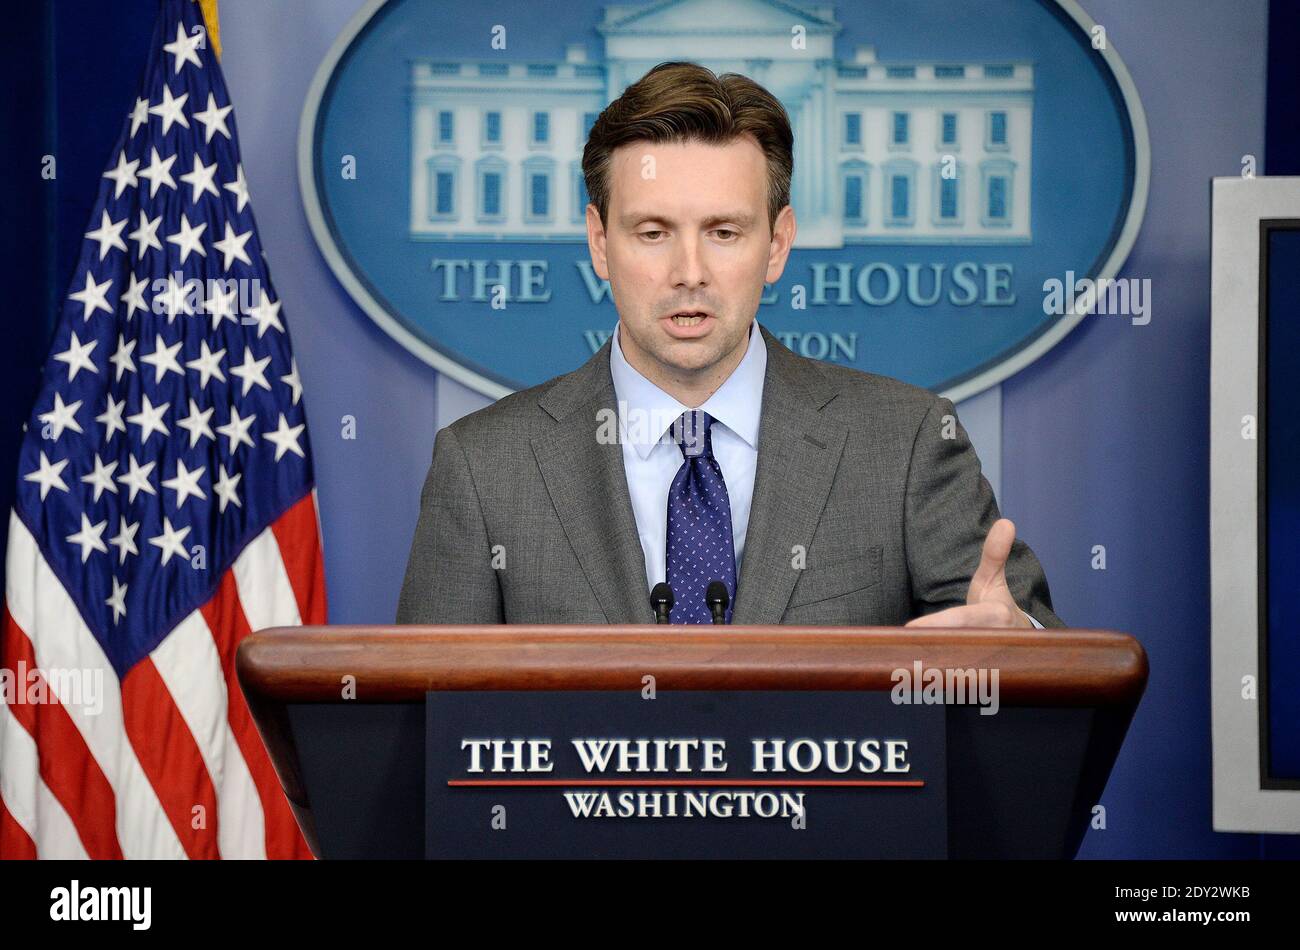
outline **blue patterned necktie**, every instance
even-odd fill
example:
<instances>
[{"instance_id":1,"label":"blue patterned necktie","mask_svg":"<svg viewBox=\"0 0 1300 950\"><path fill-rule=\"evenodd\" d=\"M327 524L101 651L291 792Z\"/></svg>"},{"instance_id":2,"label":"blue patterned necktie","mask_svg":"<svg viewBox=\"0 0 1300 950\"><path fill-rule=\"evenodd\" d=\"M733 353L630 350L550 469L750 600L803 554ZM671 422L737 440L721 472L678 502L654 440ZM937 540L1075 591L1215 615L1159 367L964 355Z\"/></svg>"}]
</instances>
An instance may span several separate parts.
<instances>
[{"instance_id":1,"label":"blue patterned necktie","mask_svg":"<svg viewBox=\"0 0 1300 950\"><path fill-rule=\"evenodd\" d=\"M729 496L722 472L712 450L711 433L712 417L699 410L687 410L672 426L673 436L683 454L684 461L669 490L667 512L666 578L673 591L675 603L669 617L671 623L712 624L712 615L704 598L710 581L721 580L726 586L730 600L725 615L726 623L731 622L736 594L736 566Z\"/></svg>"}]
</instances>

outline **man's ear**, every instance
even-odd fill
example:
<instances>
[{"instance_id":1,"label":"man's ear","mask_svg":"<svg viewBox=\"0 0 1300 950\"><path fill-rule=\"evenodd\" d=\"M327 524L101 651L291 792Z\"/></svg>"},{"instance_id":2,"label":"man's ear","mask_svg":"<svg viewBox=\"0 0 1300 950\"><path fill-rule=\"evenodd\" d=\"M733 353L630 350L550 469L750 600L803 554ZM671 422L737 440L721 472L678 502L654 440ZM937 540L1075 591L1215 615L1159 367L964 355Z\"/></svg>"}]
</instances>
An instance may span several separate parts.
<instances>
[{"instance_id":1,"label":"man's ear","mask_svg":"<svg viewBox=\"0 0 1300 950\"><path fill-rule=\"evenodd\" d=\"M596 206L591 202L586 207L586 221L588 241L594 272L603 280L609 280L609 272L607 258L607 236Z\"/></svg>"},{"instance_id":2,"label":"man's ear","mask_svg":"<svg viewBox=\"0 0 1300 950\"><path fill-rule=\"evenodd\" d=\"M797 229L794 211L791 205L786 205L779 213L775 222L770 246L767 270L765 276L765 283L769 285L775 284L781 277L794 242Z\"/></svg>"}]
</instances>

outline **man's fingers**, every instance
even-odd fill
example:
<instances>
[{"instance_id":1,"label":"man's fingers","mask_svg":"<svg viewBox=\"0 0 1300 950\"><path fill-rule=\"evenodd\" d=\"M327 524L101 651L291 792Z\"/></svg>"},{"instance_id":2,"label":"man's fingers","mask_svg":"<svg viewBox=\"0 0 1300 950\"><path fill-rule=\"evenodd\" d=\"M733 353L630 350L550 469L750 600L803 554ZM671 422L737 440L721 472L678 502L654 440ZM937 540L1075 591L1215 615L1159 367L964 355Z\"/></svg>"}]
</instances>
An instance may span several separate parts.
<instances>
[{"instance_id":1,"label":"man's fingers","mask_svg":"<svg viewBox=\"0 0 1300 950\"><path fill-rule=\"evenodd\" d=\"M1019 620L1010 613L1011 608L1002 603L990 601L983 603L949 608L930 614L915 618L907 623L906 627L951 628L974 627L999 627L1020 626Z\"/></svg>"},{"instance_id":2,"label":"man's fingers","mask_svg":"<svg viewBox=\"0 0 1300 950\"><path fill-rule=\"evenodd\" d=\"M981 560L968 588L967 603L972 605L980 602L988 589L1006 588L1004 571L1015 537L1015 526L1009 519L1001 518L992 525L982 547Z\"/></svg>"}]
</instances>

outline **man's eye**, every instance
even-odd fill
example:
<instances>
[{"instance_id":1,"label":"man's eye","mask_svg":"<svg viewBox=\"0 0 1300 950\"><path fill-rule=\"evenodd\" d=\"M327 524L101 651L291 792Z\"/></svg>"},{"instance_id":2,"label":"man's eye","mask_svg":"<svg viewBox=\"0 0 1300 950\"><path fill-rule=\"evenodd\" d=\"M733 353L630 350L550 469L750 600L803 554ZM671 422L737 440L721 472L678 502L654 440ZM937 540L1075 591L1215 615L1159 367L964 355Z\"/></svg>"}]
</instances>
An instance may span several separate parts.
<instances>
[{"instance_id":1,"label":"man's eye","mask_svg":"<svg viewBox=\"0 0 1300 950\"><path fill-rule=\"evenodd\" d=\"M719 235L722 240L729 242L734 240L739 237L739 232L732 229L715 229L713 233ZM652 231L638 232L640 236L646 239L654 241L660 236L667 233L661 230L650 230Z\"/></svg>"}]
</instances>

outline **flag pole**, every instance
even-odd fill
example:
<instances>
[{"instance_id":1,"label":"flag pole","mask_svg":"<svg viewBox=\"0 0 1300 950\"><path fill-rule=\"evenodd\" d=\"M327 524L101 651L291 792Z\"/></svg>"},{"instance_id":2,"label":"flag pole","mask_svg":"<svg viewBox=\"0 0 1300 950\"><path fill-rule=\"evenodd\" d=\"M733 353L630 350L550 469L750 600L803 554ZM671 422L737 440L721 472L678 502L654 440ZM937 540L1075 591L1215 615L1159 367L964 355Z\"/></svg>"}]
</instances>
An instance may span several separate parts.
<instances>
[{"instance_id":1,"label":"flag pole","mask_svg":"<svg viewBox=\"0 0 1300 950\"><path fill-rule=\"evenodd\" d=\"M221 57L221 51L217 0L200 0L200 6L211 42L211 48L219 61Z\"/></svg>"}]
</instances>

